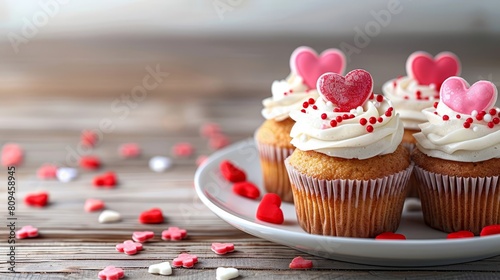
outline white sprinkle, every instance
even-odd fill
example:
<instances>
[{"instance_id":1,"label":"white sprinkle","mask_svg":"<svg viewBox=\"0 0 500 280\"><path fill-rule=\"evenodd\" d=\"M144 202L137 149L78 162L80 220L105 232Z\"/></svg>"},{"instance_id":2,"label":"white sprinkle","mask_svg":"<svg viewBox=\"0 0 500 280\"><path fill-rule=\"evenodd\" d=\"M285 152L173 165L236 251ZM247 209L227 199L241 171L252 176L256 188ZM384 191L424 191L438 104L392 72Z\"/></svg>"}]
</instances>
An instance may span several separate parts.
<instances>
[{"instance_id":1,"label":"white sprinkle","mask_svg":"<svg viewBox=\"0 0 500 280\"><path fill-rule=\"evenodd\" d=\"M476 110L474 110L471 112L471 116L473 117L476 117L478 113Z\"/></svg>"},{"instance_id":2,"label":"white sprinkle","mask_svg":"<svg viewBox=\"0 0 500 280\"><path fill-rule=\"evenodd\" d=\"M356 108L357 114L362 114L363 112L363 107L359 106Z\"/></svg>"},{"instance_id":3,"label":"white sprinkle","mask_svg":"<svg viewBox=\"0 0 500 280\"><path fill-rule=\"evenodd\" d=\"M156 172L163 172L170 168L172 165L172 161L170 158L162 156L156 156L152 158L151 158L149 162L149 165L150 169Z\"/></svg>"},{"instance_id":4,"label":"white sprinkle","mask_svg":"<svg viewBox=\"0 0 500 280\"><path fill-rule=\"evenodd\" d=\"M488 114L487 114L483 117L484 121L489 122L492 120L492 115Z\"/></svg>"},{"instance_id":5,"label":"white sprinkle","mask_svg":"<svg viewBox=\"0 0 500 280\"><path fill-rule=\"evenodd\" d=\"M374 106L377 108L379 108L381 104L380 102L374 102Z\"/></svg>"},{"instance_id":6,"label":"white sprinkle","mask_svg":"<svg viewBox=\"0 0 500 280\"><path fill-rule=\"evenodd\" d=\"M155 265L150 265L148 269L148 272L152 274L169 275L173 274L172 273L172 269L171 266L169 262L161 262L163 263L153 264Z\"/></svg>"},{"instance_id":7,"label":"white sprinkle","mask_svg":"<svg viewBox=\"0 0 500 280\"><path fill-rule=\"evenodd\" d=\"M66 167L62 167L58 169L57 168L56 176L58 180L65 183L69 182L73 180L78 176L78 172L77 169L73 168Z\"/></svg>"},{"instance_id":8,"label":"white sprinkle","mask_svg":"<svg viewBox=\"0 0 500 280\"><path fill-rule=\"evenodd\" d=\"M235 278L239 276L239 274L238 269L230 267L231 268L218 267L216 271L216 279L219 280L227 280Z\"/></svg>"},{"instance_id":9,"label":"white sprinkle","mask_svg":"<svg viewBox=\"0 0 500 280\"><path fill-rule=\"evenodd\" d=\"M328 108L333 107L333 103L331 101L327 101L326 104L326 105Z\"/></svg>"},{"instance_id":10,"label":"white sprinkle","mask_svg":"<svg viewBox=\"0 0 500 280\"><path fill-rule=\"evenodd\" d=\"M473 126L473 131L476 132L479 130L478 126Z\"/></svg>"},{"instance_id":11,"label":"white sprinkle","mask_svg":"<svg viewBox=\"0 0 500 280\"><path fill-rule=\"evenodd\" d=\"M121 220L121 216L120 213L117 212L112 210L105 210L99 215L98 219L99 223L108 223L117 222Z\"/></svg>"}]
</instances>

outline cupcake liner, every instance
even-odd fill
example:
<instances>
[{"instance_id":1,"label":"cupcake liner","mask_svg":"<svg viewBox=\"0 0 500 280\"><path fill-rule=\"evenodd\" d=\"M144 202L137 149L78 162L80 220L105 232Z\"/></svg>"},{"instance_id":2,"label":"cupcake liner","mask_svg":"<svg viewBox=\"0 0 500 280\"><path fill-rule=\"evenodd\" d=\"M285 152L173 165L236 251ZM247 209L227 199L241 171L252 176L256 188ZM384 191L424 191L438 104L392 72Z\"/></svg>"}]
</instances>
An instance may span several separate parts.
<instances>
[{"instance_id":1,"label":"cupcake liner","mask_svg":"<svg viewBox=\"0 0 500 280\"><path fill-rule=\"evenodd\" d=\"M445 232L453 232L463 230L468 230L474 232L477 236L485 225L500 224L500 195L499 176L487 177L467 177L451 176L430 172L416 166L415 172L419 181L419 195L421 199L424 220L429 226Z\"/></svg>"},{"instance_id":2,"label":"cupcake liner","mask_svg":"<svg viewBox=\"0 0 500 280\"><path fill-rule=\"evenodd\" d=\"M271 145L263 144L256 141L259 153L264 183L265 190L270 193L275 193L281 197L282 201L289 202L293 202L293 196L287 171L285 167L284 160L293 153L294 149L288 148L284 148Z\"/></svg>"},{"instance_id":3,"label":"cupcake liner","mask_svg":"<svg viewBox=\"0 0 500 280\"><path fill-rule=\"evenodd\" d=\"M411 153L416 146L414 143L406 142L402 142L403 147L404 147Z\"/></svg>"},{"instance_id":4,"label":"cupcake liner","mask_svg":"<svg viewBox=\"0 0 500 280\"><path fill-rule=\"evenodd\" d=\"M294 198L296 212L299 223L306 232L316 234L349 237L373 237L383 232L393 232L397 230L401 217L402 210L407 190L407 183L413 168L413 162L404 170L394 174L380 178L368 180L351 180L347 179L327 180L317 179L298 172L294 167L290 165L288 158L285 163L291 182Z\"/></svg>"},{"instance_id":5,"label":"cupcake liner","mask_svg":"<svg viewBox=\"0 0 500 280\"><path fill-rule=\"evenodd\" d=\"M414 170L412 174L410 177L408 185L408 192L407 197L413 197L418 198L418 182L415 175L415 171ZM410 153L410 155L416 146L414 143L407 142L402 142L403 147L407 149Z\"/></svg>"}]
</instances>

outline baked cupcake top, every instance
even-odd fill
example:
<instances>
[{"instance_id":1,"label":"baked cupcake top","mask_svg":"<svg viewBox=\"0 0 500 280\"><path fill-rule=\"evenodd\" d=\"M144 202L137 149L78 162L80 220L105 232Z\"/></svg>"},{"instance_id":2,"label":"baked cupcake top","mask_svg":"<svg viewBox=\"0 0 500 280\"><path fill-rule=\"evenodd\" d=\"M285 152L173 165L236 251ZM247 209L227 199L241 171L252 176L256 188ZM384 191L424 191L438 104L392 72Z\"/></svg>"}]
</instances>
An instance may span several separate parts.
<instances>
[{"instance_id":1,"label":"baked cupcake top","mask_svg":"<svg viewBox=\"0 0 500 280\"><path fill-rule=\"evenodd\" d=\"M479 81L471 86L463 79L459 77L449 77L441 86L439 102L435 102L433 107L425 109L423 113L428 121L420 125L421 132L414 134L417 142L417 148L423 153L431 157L461 162L474 162L483 161L494 158L500 158L500 109L495 106L497 98L497 89L493 83L486 81Z\"/></svg>"},{"instance_id":2,"label":"baked cupcake top","mask_svg":"<svg viewBox=\"0 0 500 280\"><path fill-rule=\"evenodd\" d=\"M384 94L393 102L394 107L400 115L400 117L406 129L419 130L418 125L428 120L421 111L426 108L431 107L433 103L439 99L439 92L442 82L449 77L459 75L460 73L460 63L458 58L451 52L445 52L439 53L434 59L429 53L418 51L410 55L406 62L406 68L407 76L397 78L390 80L383 85L382 90Z\"/></svg>"},{"instance_id":3,"label":"baked cupcake top","mask_svg":"<svg viewBox=\"0 0 500 280\"><path fill-rule=\"evenodd\" d=\"M331 156L349 159L364 159L386 154L393 153L401 142L403 135L403 126L398 115L393 109L391 102L382 95L373 94L373 81L371 75L366 70L358 69L350 72L344 77L335 73L325 73L317 80L317 86L320 96L315 100L311 98L302 104L302 110L293 112L289 115L296 122L291 131L292 143L295 147L303 151L313 150Z\"/></svg>"},{"instance_id":4,"label":"baked cupcake top","mask_svg":"<svg viewBox=\"0 0 500 280\"><path fill-rule=\"evenodd\" d=\"M302 103L310 98L316 99L318 95L316 88L316 81L321 74L328 72L343 73L345 66L345 56L339 49L327 49L318 56L314 50L308 47L299 47L291 54L290 62L291 74L284 80L274 81L271 88L272 96L263 100L264 109L262 111L263 118L272 119L276 121L281 121L289 117L290 112L296 110L300 110Z\"/></svg>"}]
</instances>

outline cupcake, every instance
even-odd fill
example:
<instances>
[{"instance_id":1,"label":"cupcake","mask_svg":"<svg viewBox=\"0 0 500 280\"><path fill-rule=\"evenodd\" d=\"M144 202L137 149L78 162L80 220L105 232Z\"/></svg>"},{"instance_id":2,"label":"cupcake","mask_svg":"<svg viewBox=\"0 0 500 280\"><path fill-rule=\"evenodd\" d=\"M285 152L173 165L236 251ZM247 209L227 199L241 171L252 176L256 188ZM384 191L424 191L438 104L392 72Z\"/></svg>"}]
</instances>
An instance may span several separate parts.
<instances>
[{"instance_id":1,"label":"cupcake","mask_svg":"<svg viewBox=\"0 0 500 280\"><path fill-rule=\"evenodd\" d=\"M483 226L500 223L500 154L500 108L494 107L497 97L497 89L493 83L486 81L479 81L470 87L464 79L457 77L450 77L442 84L440 92L440 100L431 107L423 111L428 121L420 126L422 132L414 134L417 143L412 155L415 166L415 172L419 181L419 195L421 199L424 219L429 226L445 232L451 232L466 230L479 234Z\"/></svg>"},{"instance_id":2,"label":"cupcake","mask_svg":"<svg viewBox=\"0 0 500 280\"><path fill-rule=\"evenodd\" d=\"M403 145L411 152L415 146L415 139L412 135L420 131L418 125L426 121L425 115L421 111L432 106L435 101L439 100L439 90L443 81L447 78L452 76L459 75L460 71L460 64L459 60L453 53L447 52L439 53L434 59L429 53L418 51L410 55L406 62L406 68L407 76L402 77L390 80L383 85L382 90L385 96L389 98L393 103L395 109L399 114L404 126ZM414 175L410 177L408 197L418 197L417 186L417 181Z\"/></svg>"},{"instance_id":3,"label":"cupcake","mask_svg":"<svg viewBox=\"0 0 500 280\"><path fill-rule=\"evenodd\" d=\"M414 148L415 142L413 134L420 131L418 125L426 121L425 117L421 110L432 106L435 101L439 100L439 90L443 81L449 77L459 75L460 73L460 63L458 58L451 52L443 52L439 54L434 58L426 52L418 51L410 55L406 63L406 68L407 76L402 77L390 80L383 85L382 90L385 96L391 100L403 123L405 132L403 138L403 143L410 151Z\"/></svg>"},{"instance_id":4,"label":"cupcake","mask_svg":"<svg viewBox=\"0 0 500 280\"><path fill-rule=\"evenodd\" d=\"M299 47L293 52L290 60L291 74L284 80L272 82L272 97L264 99L262 114L266 120L257 130L255 134L256 142L259 152L265 190L280 196L283 201L292 202L293 198L288 177L284 163L285 159L293 152L294 148L290 143L291 139L289 135L294 122L289 116L290 112L298 110L311 103L317 98L316 81L321 74L328 72L343 73L345 66L345 55L337 49L327 49L319 57L315 51L307 47Z\"/></svg>"},{"instance_id":5,"label":"cupcake","mask_svg":"<svg viewBox=\"0 0 500 280\"><path fill-rule=\"evenodd\" d=\"M298 222L306 232L314 234L348 237L373 237L383 232L395 232L398 227L407 190L407 182L413 168L408 150L401 145L403 134L403 126L398 114L393 108L391 102L382 95L372 94L372 77L367 71L358 69L350 72L344 77L334 73L326 73L318 79L319 98L312 104L300 111L294 111L290 115L296 122L291 131L292 144L297 148L285 162L291 183Z\"/></svg>"}]
</instances>

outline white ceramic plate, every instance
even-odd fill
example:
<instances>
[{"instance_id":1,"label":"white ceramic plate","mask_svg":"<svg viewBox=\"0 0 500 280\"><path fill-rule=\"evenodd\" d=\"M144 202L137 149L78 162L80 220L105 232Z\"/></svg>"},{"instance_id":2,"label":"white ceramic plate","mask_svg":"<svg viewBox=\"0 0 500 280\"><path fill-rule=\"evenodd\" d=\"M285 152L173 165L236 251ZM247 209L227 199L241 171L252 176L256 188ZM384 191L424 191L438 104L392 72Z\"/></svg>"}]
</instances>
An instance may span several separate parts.
<instances>
[{"instance_id":1,"label":"white ceramic plate","mask_svg":"<svg viewBox=\"0 0 500 280\"><path fill-rule=\"evenodd\" d=\"M219 166L221 161L227 159L232 161L245 170L249 180L262 188L262 179L257 151L252 138L232 145L212 155L197 171L195 177L195 182L197 194L205 205L218 216L237 228L252 235L294 248L310 254L337 260L364 264L388 266L428 266L461 263L500 255L500 235L494 236L447 240L445 233L430 228L425 225L420 211L405 211L398 232L406 235L407 240L380 240L360 238L348 238L324 236L309 234L302 230L297 222L293 204L283 203L281 207L286 221L281 226L260 221L255 218L258 201L245 198L234 194L231 189L231 184L224 179L220 173Z\"/></svg>"}]
</instances>

